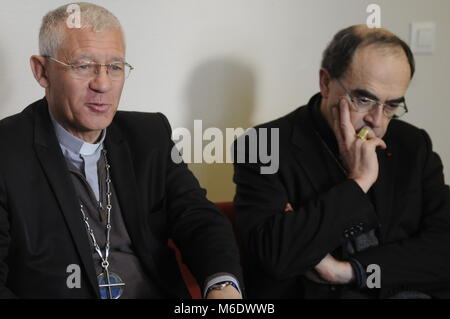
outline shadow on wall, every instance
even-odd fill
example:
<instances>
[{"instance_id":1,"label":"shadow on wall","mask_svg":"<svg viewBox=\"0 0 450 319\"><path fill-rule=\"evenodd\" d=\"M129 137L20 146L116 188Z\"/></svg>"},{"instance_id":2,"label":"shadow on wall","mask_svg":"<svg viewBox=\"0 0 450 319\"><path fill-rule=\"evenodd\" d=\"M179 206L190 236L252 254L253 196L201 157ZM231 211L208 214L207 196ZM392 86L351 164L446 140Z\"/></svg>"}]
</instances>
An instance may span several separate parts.
<instances>
[{"instance_id":1,"label":"shadow on wall","mask_svg":"<svg viewBox=\"0 0 450 319\"><path fill-rule=\"evenodd\" d=\"M254 107L255 78L250 67L240 62L230 58L216 58L203 63L196 67L189 78L187 90L187 102L188 106L187 127L193 136L194 120L202 120L203 132L210 127L215 127L221 129L223 136L223 160L226 161L227 144L225 138L226 128L241 128L245 130L250 127L250 120ZM232 180L234 166L230 163L217 163L208 164L203 161L202 163L190 163L189 167L199 180L201 186L208 191L208 199L215 202L232 201L235 191L235 186ZM211 141L203 141L203 148Z\"/></svg>"}]
</instances>

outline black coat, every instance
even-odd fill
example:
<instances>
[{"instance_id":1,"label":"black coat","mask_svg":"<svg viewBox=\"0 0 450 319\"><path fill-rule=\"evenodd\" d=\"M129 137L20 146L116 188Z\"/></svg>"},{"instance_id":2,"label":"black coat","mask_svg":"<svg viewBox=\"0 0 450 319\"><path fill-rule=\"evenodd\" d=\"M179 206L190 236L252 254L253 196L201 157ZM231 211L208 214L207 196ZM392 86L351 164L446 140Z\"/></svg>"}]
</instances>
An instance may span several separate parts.
<instances>
[{"instance_id":1,"label":"black coat","mask_svg":"<svg viewBox=\"0 0 450 319\"><path fill-rule=\"evenodd\" d=\"M98 289L89 240L80 212L75 190L49 116L47 102L43 99L29 106L21 113L0 121L0 297L14 296L29 298L47 298L98 297ZM117 193L124 221L135 251L148 275L164 293L164 297L189 297L172 250L167 245L168 239L172 237L182 253L183 257L201 286L209 275L222 272L232 273L242 281L238 252L229 221L212 203L206 200L205 193L185 164L174 164L170 156L173 145L169 123L161 113L157 114L119 111L108 128L105 143L111 168L112 179ZM81 289L68 289L66 283L68 274L65 269L71 264L81 265Z\"/></svg>"},{"instance_id":2,"label":"black coat","mask_svg":"<svg viewBox=\"0 0 450 319\"><path fill-rule=\"evenodd\" d=\"M345 234L357 235L375 229L378 235L379 245L353 255L362 265L377 264L381 267L381 297L387 297L398 291L418 290L437 297L450 296L450 188L444 184L443 169L439 156L432 151L432 144L426 132L399 120L392 120L384 139L389 149L377 151L380 169L378 178L369 194L365 194L355 181L346 178L332 153L327 151L317 135L312 116L312 109L320 103L320 95L315 95L308 104L277 120L261 125L256 128L278 128L280 137L279 156L280 167L276 174L268 175L260 174L261 163L236 163L234 178L237 188L234 204L237 210L237 221L245 258L245 270L248 297L297 298L323 296L314 292L304 276L305 272L318 264L325 255L339 249L346 239ZM293 211L285 212L286 203L291 203Z\"/></svg>"}]
</instances>

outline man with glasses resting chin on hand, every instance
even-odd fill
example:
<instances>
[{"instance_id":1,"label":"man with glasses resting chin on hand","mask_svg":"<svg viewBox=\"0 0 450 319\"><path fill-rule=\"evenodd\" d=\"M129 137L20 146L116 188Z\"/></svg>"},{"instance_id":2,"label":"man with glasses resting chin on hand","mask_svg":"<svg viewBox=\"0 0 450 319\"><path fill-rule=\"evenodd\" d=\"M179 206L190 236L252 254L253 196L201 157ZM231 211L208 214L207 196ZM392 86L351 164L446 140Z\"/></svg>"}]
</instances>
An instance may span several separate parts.
<instances>
[{"instance_id":1,"label":"man with glasses resting chin on hand","mask_svg":"<svg viewBox=\"0 0 450 319\"><path fill-rule=\"evenodd\" d=\"M248 296L262 298L413 298L450 297L450 202L449 187L445 185L441 160L433 151L431 141L426 132L398 119L408 111L404 97L414 73L414 58L407 44L386 29L372 29L362 25L347 28L337 33L325 51L320 72L320 93L312 97L308 104L279 119L259 126L266 128L279 128L280 143L279 156L280 170L274 175L259 174L261 164L235 163L235 171L237 220L245 253L244 269Z\"/></svg>"},{"instance_id":2,"label":"man with glasses resting chin on hand","mask_svg":"<svg viewBox=\"0 0 450 319\"><path fill-rule=\"evenodd\" d=\"M37 81L45 90L45 98L30 105L22 113L0 121L0 297L43 298L190 298L181 275L173 252L167 245L169 237L177 244L184 260L203 289L203 296L209 298L240 298L241 271L238 251L230 222L205 196L205 192L184 163L176 164L171 159L172 144L169 122L161 113L116 112L125 80L133 68L125 61L125 44L120 21L104 8L86 3L77 3L82 25L70 29L65 21L70 17L66 5L47 14L43 20L39 40L41 56L31 56L31 68Z\"/></svg>"}]
</instances>

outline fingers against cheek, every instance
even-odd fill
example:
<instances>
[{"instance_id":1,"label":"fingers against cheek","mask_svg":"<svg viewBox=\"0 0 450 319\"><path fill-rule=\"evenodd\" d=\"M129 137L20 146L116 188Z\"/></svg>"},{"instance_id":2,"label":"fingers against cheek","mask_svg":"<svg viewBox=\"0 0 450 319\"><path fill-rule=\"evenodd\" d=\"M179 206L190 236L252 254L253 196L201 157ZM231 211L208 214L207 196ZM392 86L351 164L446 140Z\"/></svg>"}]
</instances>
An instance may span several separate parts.
<instances>
[{"instance_id":1,"label":"fingers against cheek","mask_svg":"<svg viewBox=\"0 0 450 319\"><path fill-rule=\"evenodd\" d=\"M345 142L347 143L351 143L354 141L356 134L355 130L352 123L351 122L350 117L350 113L348 101L344 98L343 97L340 101L339 105L340 121L339 126L343 137Z\"/></svg>"},{"instance_id":2,"label":"fingers against cheek","mask_svg":"<svg viewBox=\"0 0 450 319\"><path fill-rule=\"evenodd\" d=\"M335 134L338 144L340 147L343 143L343 138L341 132L339 116L338 106L332 106L331 109L332 114L333 118L333 130Z\"/></svg>"},{"instance_id":3,"label":"fingers against cheek","mask_svg":"<svg viewBox=\"0 0 450 319\"><path fill-rule=\"evenodd\" d=\"M345 124L346 126L349 125L352 127L350 116L349 103L346 98L342 98L340 101L339 106L340 114L340 118L341 122Z\"/></svg>"},{"instance_id":4,"label":"fingers against cheek","mask_svg":"<svg viewBox=\"0 0 450 319\"><path fill-rule=\"evenodd\" d=\"M337 108L333 106L331 107L331 111L333 122L333 131L334 129L335 133L337 133L338 123L338 113L336 109Z\"/></svg>"}]
</instances>

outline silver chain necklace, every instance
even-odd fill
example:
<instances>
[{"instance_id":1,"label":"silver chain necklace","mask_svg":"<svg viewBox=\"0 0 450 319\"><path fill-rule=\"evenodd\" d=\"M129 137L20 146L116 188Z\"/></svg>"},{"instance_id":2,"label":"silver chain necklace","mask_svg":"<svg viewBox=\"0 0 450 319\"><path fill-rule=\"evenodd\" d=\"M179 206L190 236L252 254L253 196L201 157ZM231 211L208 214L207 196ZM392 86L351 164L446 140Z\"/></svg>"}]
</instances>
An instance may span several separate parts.
<instances>
[{"instance_id":1,"label":"silver chain necklace","mask_svg":"<svg viewBox=\"0 0 450 319\"><path fill-rule=\"evenodd\" d=\"M112 207L111 202L111 198L112 194L111 189L110 166L107 161L106 150L102 151L106 169L106 189L107 201L106 210L107 214L106 233L105 254L103 255L102 251L97 242L93 231L89 224L87 215L85 214L83 205L80 201L80 208L87 231L92 241L94 248L101 260L101 267L103 268L103 272L97 277L100 291L100 297L103 299L117 299L122 295L125 284L119 276L113 272L109 272L109 260L108 262L110 247L111 216L111 211Z\"/></svg>"}]
</instances>

